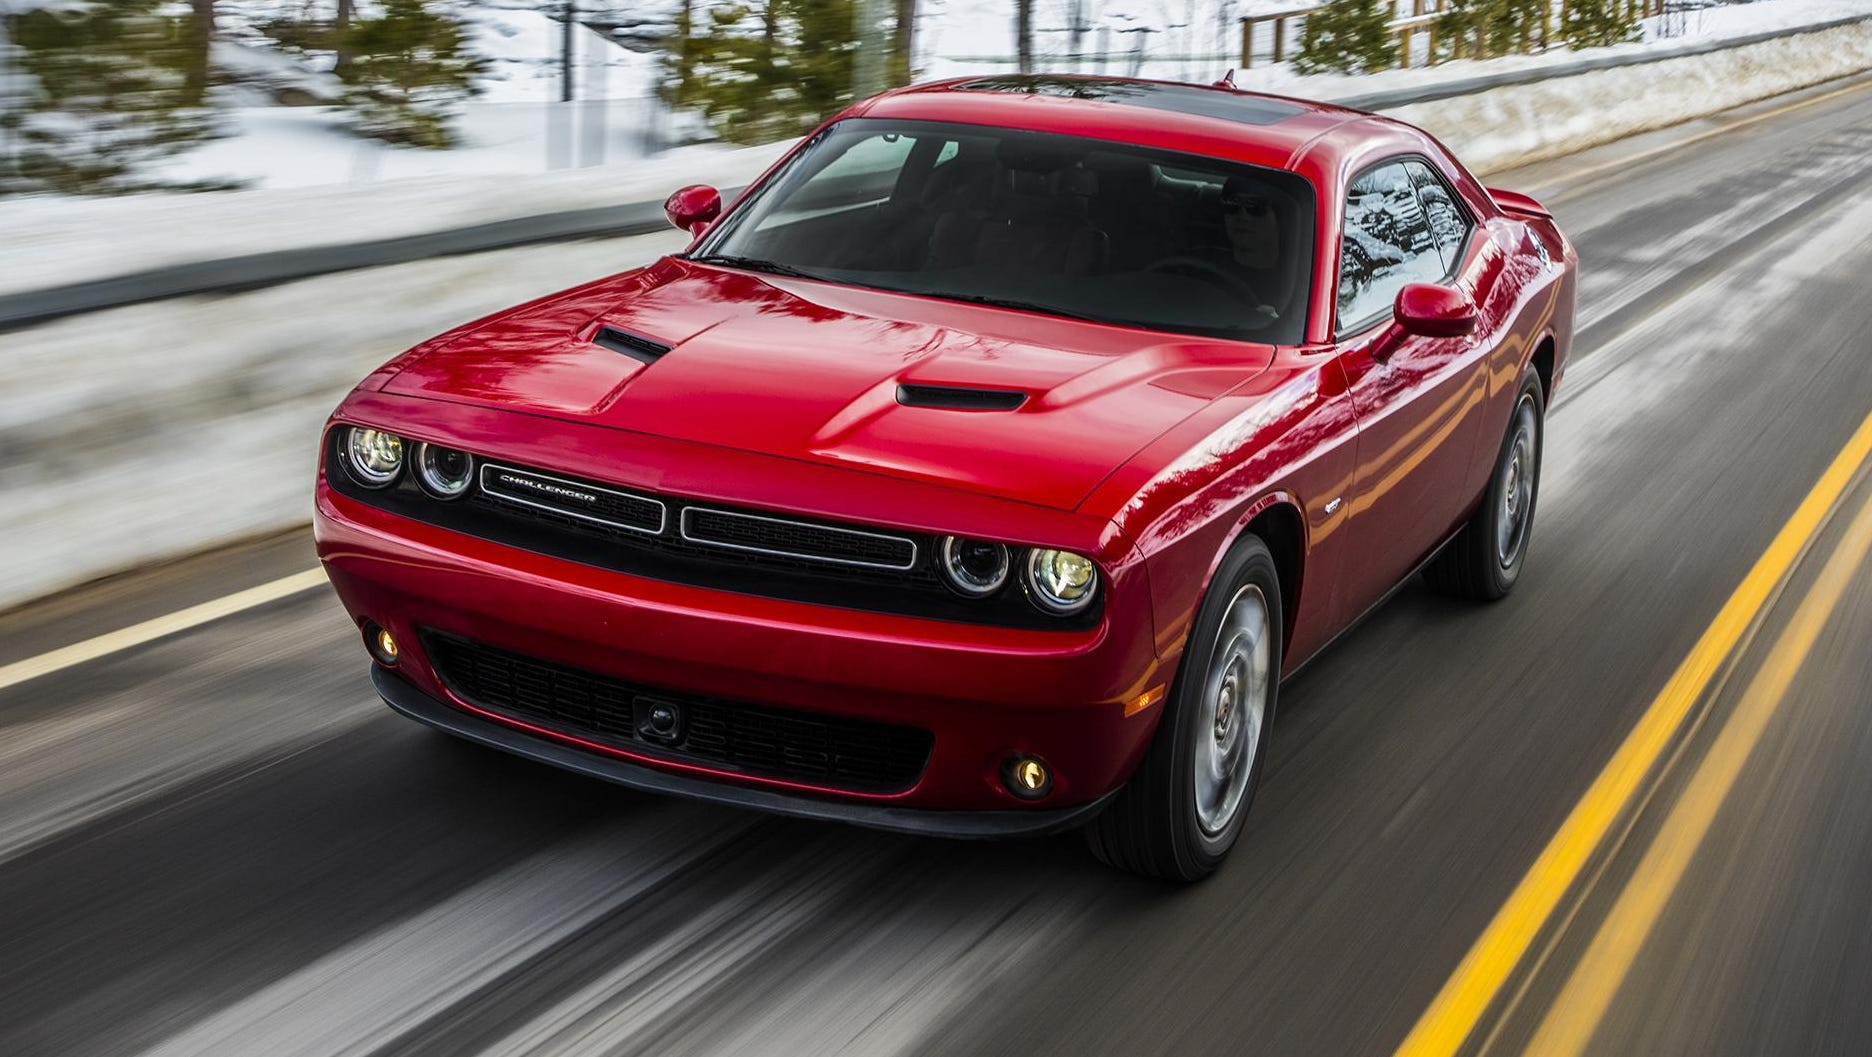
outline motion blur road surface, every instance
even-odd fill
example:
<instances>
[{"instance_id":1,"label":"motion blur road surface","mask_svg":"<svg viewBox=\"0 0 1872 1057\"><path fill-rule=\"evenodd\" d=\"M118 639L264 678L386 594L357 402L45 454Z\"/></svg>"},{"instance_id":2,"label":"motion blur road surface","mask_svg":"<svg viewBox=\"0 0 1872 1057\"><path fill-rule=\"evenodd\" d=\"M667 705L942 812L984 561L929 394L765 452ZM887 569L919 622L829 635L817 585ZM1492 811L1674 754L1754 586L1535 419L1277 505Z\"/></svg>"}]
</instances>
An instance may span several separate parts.
<instances>
[{"instance_id":1,"label":"motion blur road surface","mask_svg":"<svg viewBox=\"0 0 1872 1057\"><path fill-rule=\"evenodd\" d=\"M1379 1056L1396 1052L1627 737L1872 408L1872 80L1829 85L1489 181L1534 193L1555 208L1583 256L1580 345L1551 417L1532 561L1514 596L1492 607L1452 604L1412 585L1287 686L1259 799L1231 862L1211 881L1181 890L1117 875L1091 862L1074 837L988 845L929 841L777 819L639 795L464 745L392 715L371 693L362 645L324 586L0 690L0 1055L35 1055L985 1054L1210 1053ZM1816 520L1663 751L1657 768L1484 1004L1461 1052L1699 1055L1872 1053L1872 515L1872 481L1850 463L1835 515ZM0 617L0 666L311 567L310 540L300 533L130 576Z\"/></svg>"}]
</instances>

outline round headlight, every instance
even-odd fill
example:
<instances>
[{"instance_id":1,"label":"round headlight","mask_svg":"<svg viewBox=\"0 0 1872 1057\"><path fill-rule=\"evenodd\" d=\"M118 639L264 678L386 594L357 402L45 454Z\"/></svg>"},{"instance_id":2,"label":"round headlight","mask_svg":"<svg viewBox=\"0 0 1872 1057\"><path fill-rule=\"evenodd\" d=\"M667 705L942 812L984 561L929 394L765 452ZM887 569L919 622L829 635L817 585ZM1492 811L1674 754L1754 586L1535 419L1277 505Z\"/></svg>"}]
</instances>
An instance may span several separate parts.
<instances>
[{"instance_id":1,"label":"round headlight","mask_svg":"<svg viewBox=\"0 0 1872 1057\"><path fill-rule=\"evenodd\" d=\"M353 426L348 432L345 449L349 468L359 482L370 487L385 487L396 479L403 463L403 443L398 436L384 431Z\"/></svg>"},{"instance_id":2,"label":"round headlight","mask_svg":"<svg viewBox=\"0 0 1872 1057\"><path fill-rule=\"evenodd\" d=\"M1010 569L1010 559L1007 547L1001 543L950 536L941 539L939 550L940 567L945 579L954 590L969 597L984 597L998 591L1007 581Z\"/></svg>"},{"instance_id":3,"label":"round headlight","mask_svg":"<svg viewBox=\"0 0 1872 1057\"><path fill-rule=\"evenodd\" d=\"M1080 612L1090 604L1095 595L1098 582L1097 568L1089 558L1069 551L1037 549L1030 553L1026 571L1026 583L1035 602L1046 610L1062 615Z\"/></svg>"},{"instance_id":4,"label":"round headlight","mask_svg":"<svg viewBox=\"0 0 1872 1057\"><path fill-rule=\"evenodd\" d=\"M423 442L416 445L415 462L417 478L427 492L439 499L457 499L466 493L473 481L474 461L473 456L461 451Z\"/></svg>"}]
</instances>

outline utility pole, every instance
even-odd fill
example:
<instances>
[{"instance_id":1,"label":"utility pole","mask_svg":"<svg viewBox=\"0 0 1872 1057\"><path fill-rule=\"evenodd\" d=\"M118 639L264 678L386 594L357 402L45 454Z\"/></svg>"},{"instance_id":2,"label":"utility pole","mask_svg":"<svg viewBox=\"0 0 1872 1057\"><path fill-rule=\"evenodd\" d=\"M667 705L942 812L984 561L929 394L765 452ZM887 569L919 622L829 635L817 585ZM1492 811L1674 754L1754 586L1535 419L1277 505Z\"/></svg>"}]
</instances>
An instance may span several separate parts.
<instances>
[{"instance_id":1,"label":"utility pole","mask_svg":"<svg viewBox=\"0 0 1872 1057\"><path fill-rule=\"evenodd\" d=\"M575 0L561 0L560 12L562 23L560 66L561 89L557 103L545 102L544 107L547 121L546 136L547 170L552 171L571 167L575 163L576 135L574 105L574 63L576 19Z\"/></svg>"},{"instance_id":2,"label":"utility pole","mask_svg":"<svg viewBox=\"0 0 1872 1057\"><path fill-rule=\"evenodd\" d=\"M570 103L574 98L574 60L576 17L575 0L564 0L562 11L563 15L563 25L561 67L561 102Z\"/></svg>"}]
</instances>

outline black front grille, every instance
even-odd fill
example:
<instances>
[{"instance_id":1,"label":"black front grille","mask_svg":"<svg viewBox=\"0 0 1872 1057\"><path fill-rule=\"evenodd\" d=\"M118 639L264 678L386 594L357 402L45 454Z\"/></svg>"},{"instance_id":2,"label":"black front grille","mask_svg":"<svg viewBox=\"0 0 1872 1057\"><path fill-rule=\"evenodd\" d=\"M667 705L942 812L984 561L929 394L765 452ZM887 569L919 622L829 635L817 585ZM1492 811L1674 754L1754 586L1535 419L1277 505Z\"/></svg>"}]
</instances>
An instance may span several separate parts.
<instances>
[{"instance_id":1,"label":"black front grille","mask_svg":"<svg viewBox=\"0 0 1872 1057\"><path fill-rule=\"evenodd\" d=\"M905 571L915 566L918 551L914 542L906 537L830 527L792 520L744 514L692 506L683 512L682 537L696 543L799 559Z\"/></svg>"},{"instance_id":2,"label":"black front grille","mask_svg":"<svg viewBox=\"0 0 1872 1057\"><path fill-rule=\"evenodd\" d=\"M988 598L966 598L947 588L935 564L938 537L928 533L840 523L770 511L696 503L677 496L644 492L496 460L481 462L475 486L459 501L436 500L404 473L392 487L366 488L346 470L341 427L328 433L327 479L335 490L356 501L457 532L592 566L649 578L750 595L980 624L1064 631L1090 629L1100 620L1102 601L1077 614L1061 617L1033 606L1016 580ZM1015 552L1016 569L1026 555Z\"/></svg>"},{"instance_id":3,"label":"black front grille","mask_svg":"<svg viewBox=\"0 0 1872 1057\"><path fill-rule=\"evenodd\" d=\"M931 733L915 728L752 705L646 687L501 650L450 635L428 632L422 637L432 664L451 691L475 706L514 719L642 755L692 762L751 775L861 792L895 792L911 787L921 774L934 743ZM639 733L639 721L657 704L674 705L682 717L674 738L653 741Z\"/></svg>"}]
</instances>

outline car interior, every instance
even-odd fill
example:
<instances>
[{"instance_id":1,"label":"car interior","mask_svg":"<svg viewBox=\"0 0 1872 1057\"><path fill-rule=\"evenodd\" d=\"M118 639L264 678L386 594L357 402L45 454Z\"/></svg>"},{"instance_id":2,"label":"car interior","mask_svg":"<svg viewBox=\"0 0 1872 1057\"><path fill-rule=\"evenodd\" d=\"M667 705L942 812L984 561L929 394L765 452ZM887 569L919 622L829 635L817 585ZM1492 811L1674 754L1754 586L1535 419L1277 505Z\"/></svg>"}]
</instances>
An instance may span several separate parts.
<instances>
[{"instance_id":1,"label":"car interior","mask_svg":"<svg viewBox=\"0 0 1872 1057\"><path fill-rule=\"evenodd\" d=\"M970 300L1015 302L1044 312L1162 330L1271 342L1295 342L1306 310L1314 204L1308 184L1293 174L1088 139L977 127L892 125L859 120L842 123L805 151L757 197L698 248L698 256L726 255L777 262L817 277L867 286Z\"/></svg>"}]
</instances>

